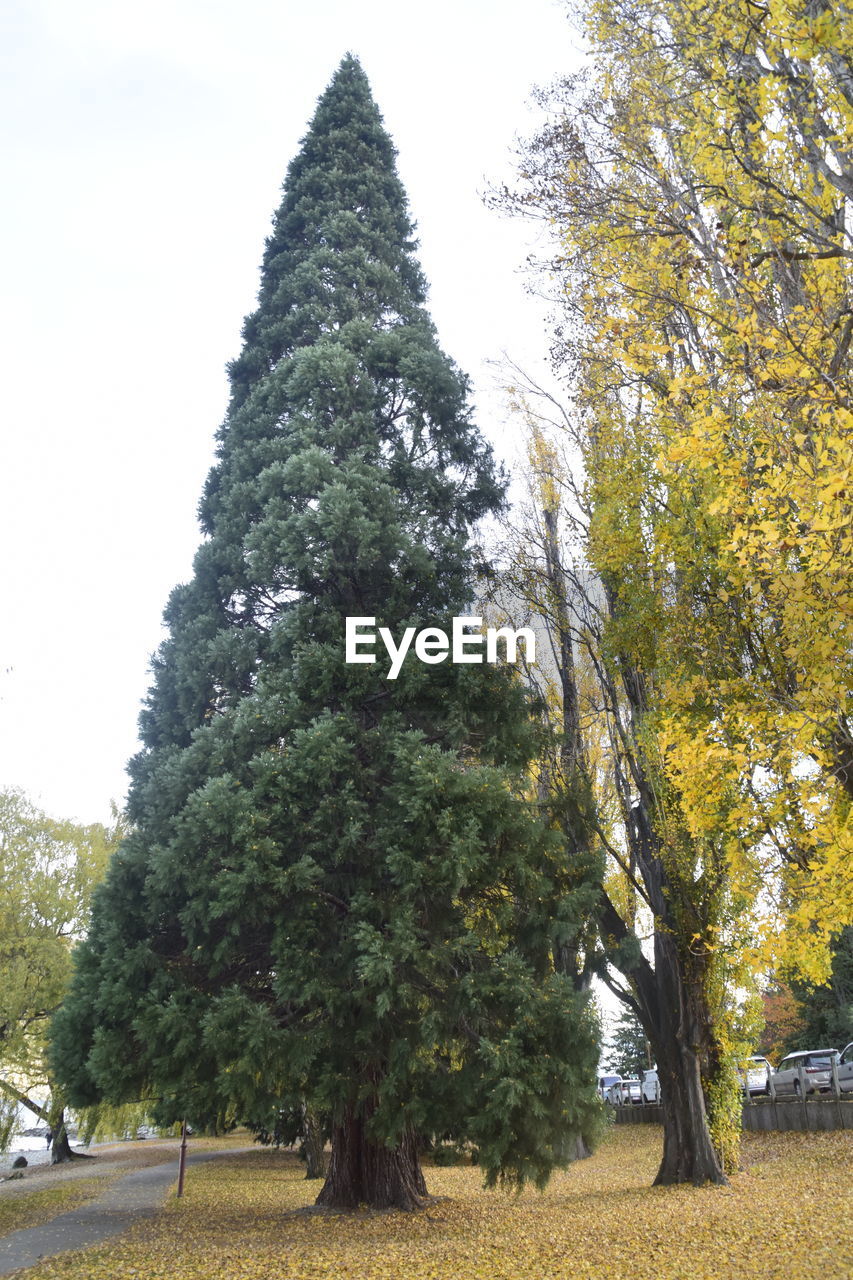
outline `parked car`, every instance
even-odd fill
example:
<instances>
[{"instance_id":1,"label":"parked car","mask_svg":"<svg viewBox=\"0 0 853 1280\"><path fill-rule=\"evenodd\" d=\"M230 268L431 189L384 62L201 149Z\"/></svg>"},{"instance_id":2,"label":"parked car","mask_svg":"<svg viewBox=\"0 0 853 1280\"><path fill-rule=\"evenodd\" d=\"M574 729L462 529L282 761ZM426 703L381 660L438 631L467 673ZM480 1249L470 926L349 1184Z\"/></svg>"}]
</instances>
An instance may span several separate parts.
<instances>
[{"instance_id":1,"label":"parked car","mask_svg":"<svg viewBox=\"0 0 853 1280\"><path fill-rule=\"evenodd\" d=\"M643 1070L641 1086L642 1098L646 1103L656 1103L660 1101L660 1088L657 1068Z\"/></svg>"},{"instance_id":2,"label":"parked car","mask_svg":"<svg viewBox=\"0 0 853 1280\"><path fill-rule=\"evenodd\" d=\"M799 1070L802 1066L805 1083L805 1094L830 1091L832 1084L831 1064L834 1057L837 1061L840 1056L837 1049L823 1049L814 1051L800 1051L787 1055L773 1074L773 1081L777 1095L789 1094L801 1097L802 1089Z\"/></svg>"},{"instance_id":3,"label":"parked car","mask_svg":"<svg viewBox=\"0 0 853 1280\"><path fill-rule=\"evenodd\" d=\"M624 1079L609 1087L607 1097L614 1105L625 1105L638 1104L642 1103L641 1083L639 1079Z\"/></svg>"},{"instance_id":4,"label":"parked car","mask_svg":"<svg viewBox=\"0 0 853 1280\"><path fill-rule=\"evenodd\" d=\"M772 1065L766 1057L755 1055L747 1059L743 1067L738 1072L742 1087L752 1095L769 1093L769 1081L770 1075L773 1070Z\"/></svg>"},{"instance_id":5,"label":"parked car","mask_svg":"<svg viewBox=\"0 0 853 1280\"><path fill-rule=\"evenodd\" d=\"M853 1091L853 1041L841 1051L838 1061L838 1071L839 1087L842 1092L849 1092Z\"/></svg>"},{"instance_id":6,"label":"parked car","mask_svg":"<svg viewBox=\"0 0 853 1280\"><path fill-rule=\"evenodd\" d=\"M621 1075L614 1073L599 1075L598 1082L598 1091L600 1096L606 1101L611 1101L609 1095L609 1091L612 1086L617 1084L621 1084L622 1079Z\"/></svg>"},{"instance_id":7,"label":"parked car","mask_svg":"<svg viewBox=\"0 0 853 1280\"><path fill-rule=\"evenodd\" d=\"M638 1079L629 1079L622 1082L622 1092L623 1104L642 1104L642 1082Z\"/></svg>"}]
</instances>

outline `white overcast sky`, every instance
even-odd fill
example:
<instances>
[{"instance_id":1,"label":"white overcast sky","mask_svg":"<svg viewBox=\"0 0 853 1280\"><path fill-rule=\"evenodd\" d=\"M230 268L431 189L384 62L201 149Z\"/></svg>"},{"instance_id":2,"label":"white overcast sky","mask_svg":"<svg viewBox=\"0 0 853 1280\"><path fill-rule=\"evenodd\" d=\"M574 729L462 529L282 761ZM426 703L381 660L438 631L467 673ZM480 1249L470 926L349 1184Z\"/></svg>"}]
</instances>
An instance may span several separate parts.
<instances>
[{"instance_id":1,"label":"white overcast sky","mask_svg":"<svg viewBox=\"0 0 853 1280\"><path fill-rule=\"evenodd\" d=\"M438 0L418 6L390 0L50 0L4 0L0 14L4 198L0 215L4 294L2 350L4 360L0 516L3 558L0 627L0 786L19 785L52 814L87 822L108 820L110 801L125 798L125 762L136 747L136 721L168 591L189 575L198 537L196 507L226 402L225 363L239 352L242 317L254 307L261 254L284 174L320 95L346 50L360 57L399 153L442 345L474 379L481 426L508 462L518 448L487 362L508 353L528 365L548 349L543 306L526 295L522 266L536 230L486 211L480 196L489 183L511 175L514 137L532 133L540 116L529 103L531 88L579 65L578 39L559 0Z\"/></svg>"}]
</instances>

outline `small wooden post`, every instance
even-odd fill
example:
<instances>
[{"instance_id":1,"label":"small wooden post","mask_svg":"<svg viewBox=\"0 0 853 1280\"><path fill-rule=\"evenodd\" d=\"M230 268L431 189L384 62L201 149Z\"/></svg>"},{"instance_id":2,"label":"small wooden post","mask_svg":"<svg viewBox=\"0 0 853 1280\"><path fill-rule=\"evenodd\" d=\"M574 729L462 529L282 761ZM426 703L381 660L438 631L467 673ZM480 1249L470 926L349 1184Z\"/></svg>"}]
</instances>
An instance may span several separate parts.
<instances>
[{"instance_id":1,"label":"small wooden post","mask_svg":"<svg viewBox=\"0 0 853 1280\"><path fill-rule=\"evenodd\" d=\"M797 1068L799 1084L800 1084L800 1094L802 1101L802 1108L803 1126L804 1130L808 1131L808 1113L806 1089L807 1089L807 1084L802 1060L799 1060Z\"/></svg>"},{"instance_id":2,"label":"small wooden post","mask_svg":"<svg viewBox=\"0 0 853 1280\"><path fill-rule=\"evenodd\" d=\"M838 1073L838 1058L834 1055L830 1058L831 1066L832 1094L836 1100L837 1120L839 1127L843 1127L841 1103L841 1096L840 1083Z\"/></svg>"},{"instance_id":3,"label":"small wooden post","mask_svg":"<svg viewBox=\"0 0 853 1280\"><path fill-rule=\"evenodd\" d=\"M187 1142L187 1122L185 1118L182 1122L182 1128L179 1163L179 1172L177 1192L177 1196L181 1197L183 1193L185 1173Z\"/></svg>"},{"instance_id":4,"label":"small wooden post","mask_svg":"<svg viewBox=\"0 0 853 1280\"><path fill-rule=\"evenodd\" d=\"M830 1057L831 1071L832 1093L836 1100L840 1100L840 1085L838 1073L838 1060L834 1055Z\"/></svg>"}]
</instances>

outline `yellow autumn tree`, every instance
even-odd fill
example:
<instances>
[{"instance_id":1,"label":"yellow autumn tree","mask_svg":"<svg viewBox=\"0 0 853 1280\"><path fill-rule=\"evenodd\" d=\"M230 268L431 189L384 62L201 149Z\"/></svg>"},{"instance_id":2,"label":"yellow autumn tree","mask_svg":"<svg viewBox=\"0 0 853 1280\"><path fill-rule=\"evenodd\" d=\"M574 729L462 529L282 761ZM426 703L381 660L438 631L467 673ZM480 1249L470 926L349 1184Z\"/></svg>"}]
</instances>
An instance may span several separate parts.
<instances>
[{"instance_id":1,"label":"yellow autumn tree","mask_svg":"<svg viewBox=\"0 0 853 1280\"><path fill-rule=\"evenodd\" d=\"M650 578L645 591L645 631L638 616L643 538L625 535L622 549L633 544L637 571L631 575L624 560L604 568L593 566L593 545L604 499L589 480L582 491L574 481L577 470L542 428L542 415L530 412L534 389L522 397L530 427L530 495L524 518L511 543L510 568L500 588L517 599L516 621L528 609L544 633L537 674L548 730L538 782L556 817L565 812L573 834L572 858L603 856L604 874L594 908L602 951L582 957L641 1021L654 1051L662 1084L664 1150L657 1182L720 1181L736 1163L740 1113L734 1063L752 1047L743 1037L743 1011L731 996L741 977L746 903L731 889L721 840L691 833L676 792L662 769L653 732L659 667L652 616L662 607ZM571 413L554 430L578 450L589 444ZM627 506L622 515L623 527L634 518Z\"/></svg>"},{"instance_id":2,"label":"yellow autumn tree","mask_svg":"<svg viewBox=\"0 0 853 1280\"><path fill-rule=\"evenodd\" d=\"M625 96L613 136L629 161L620 209L629 236L611 243L616 295L600 330L643 392L643 431L656 477L655 550L660 564L676 566L688 595L702 604L678 614L666 638L670 663L662 695L661 748L696 832L725 828L732 867L741 878L759 874L779 887L769 926L785 923L782 961L817 979L826 969L829 939L853 918L850 805L853 798L851 480L853 428L850 401L851 278L850 198L853 193L853 29L847 7L818 4L648 4L640 26L627 5L606 0L591 9L591 29L599 39L609 84L630 87L631 109Z\"/></svg>"},{"instance_id":3,"label":"yellow autumn tree","mask_svg":"<svg viewBox=\"0 0 853 1280\"><path fill-rule=\"evenodd\" d=\"M614 889L602 914L603 935L613 941L630 925L631 895L653 912L656 945L675 947L676 995L706 1020L703 1071L706 1099L720 1082L720 1106L733 1122L732 1096L716 1058L733 1052L721 993L750 951L758 964L772 958L815 978L825 971L830 938L853 917L850 847L851 753L851 414L849 397L851 153L851 27L846 7L821 4L591 0L580 15L591 52L590 68L547 95L554 120L525 154L521 207L546 217L557 234L557 258L549 265L564 294L556 351L570 388L566 424L584 480L573 482L573 523L597 586L575 643L589 645L612 730L613 757L624 776L621 910ZM639 971L625 964L635 996L641 996Z\"/></svg>"},{"instance_id":4,"label":"yellow autumn tree","mask_svg":"<svg viewBox=\"0 0 853 1280\"><path fill-rule=\"evenodd\" d=\"M577 404L586 424L584 457L596 508L589 539L594 563L632 580L631 634L653 631L661 653L657 746L695 834L725 831L731 869L746 882L776 886L766 903L768 927L786 923L784 961L817 979L825 971L828 939L853 917L850 804L853 798L851 520L851 196L853 192L853 69L849 10L836 4L651 1L639 9L623 0L598 0L586 10L586 30L597 56L594 73L565 85L562 109L534 196L558 224L574 327L566 331L580 369ZM648 595L650 577L669 592Z\"/></svg>"}]
</instances>

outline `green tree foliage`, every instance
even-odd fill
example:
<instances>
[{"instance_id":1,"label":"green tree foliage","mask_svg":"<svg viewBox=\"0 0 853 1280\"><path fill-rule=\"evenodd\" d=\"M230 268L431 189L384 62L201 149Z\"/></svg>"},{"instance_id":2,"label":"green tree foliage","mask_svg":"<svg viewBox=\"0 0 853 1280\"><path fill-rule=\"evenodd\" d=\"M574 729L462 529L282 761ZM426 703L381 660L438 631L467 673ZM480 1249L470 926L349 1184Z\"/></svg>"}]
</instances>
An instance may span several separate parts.
<instances>
[{"instance_id":1,"label":"green tree foliage","mask_svg":"<svg viewBox=\"0 0 853 1280\"><path fill-rule=\"evenodd\" d=\"M110 830L98 824L85 827L51 818L34 806L20 790L8 789L0 792L0 1090L7 1099L40 1110L30 1094L43 1096L46 1090L54 1096L45 1117L60 1131L62 1100L56 1093L45 1062L46 1038L49 1022L64 998L72 970L71 951L73 940L81 935L88 915L93 888L103 877L110 852L118 843L120 823ZM70 1154L60 1132L60 1141L54 1144L54 1158Z\"/></svg>"},{"instance_id":2,"label":"green tree foliage","mask_svg":"<svg viewBox=\"0 0 853 1280\"><path fill-rule=\"evenodd\" d=\"M800 1023L786 1051L830 1046L842 1049L853 1040L853 926L848 926L838 936L832 948L830 977L828 982L816 985L797 980L792 981L791 988Z\"/></svg>"},{"instance_id":3,"label":"green tree foliage","mask_svg":"<svg viewBox=\"0 0 853 1280\"><path fill-rule=\"evenodd\" d=\"M621 1074L623 1078L639 1077L644 1070L652 1066L649 1053L649 1043L640 1021L631 1011L627 1010L619 1018L610 1037L607 1052L610 1069Z\"/></svg>"},{"instance_id":4,"label":"green tree foliage","mask_svg":"<svg viewBox=\"0 0 853 1280\"><path fill-rule=\"evenodd\" d=\"M444 625L471 601L472 524L500 505L503 486L466 406L466 381L438 346L390 141L357 61L347 56L327 90L291 167L264 258L258 309L246 320L244 350L231 367L232 400L200 509L205 534L190 583L174 591L142 725L145 748L133 763L130 811L134 826L99 893L70 999L55 1024L54 1057L75 1102L157 1095L164 1117L230 1115L262 1125L276 1108L309 1106L332 1115L332 1157L321 1203L418 1205L424 1193L414 1135L449 1131L478 1145L487 1180L543 1181L594 1117L595 1044L585 999L553 964L554 949L576 936L590 891L567 862L563 840L524 795L525 767L533 747L524 693L507 668L407 662L394 682L383 664L344 664L344 618L374 617L399 637L405 626Z\"/></svg>"}]
</instances>

